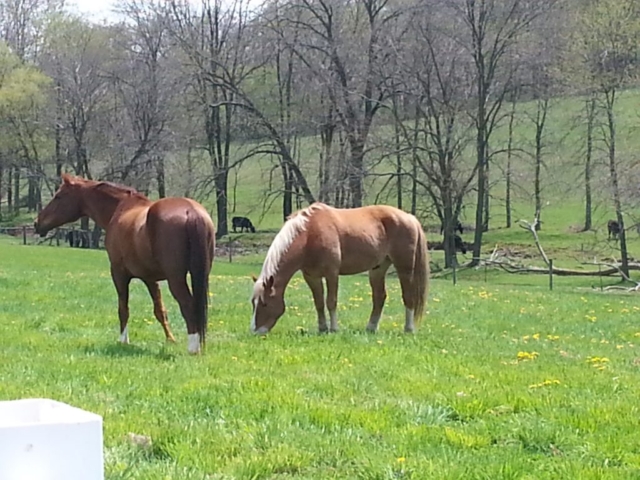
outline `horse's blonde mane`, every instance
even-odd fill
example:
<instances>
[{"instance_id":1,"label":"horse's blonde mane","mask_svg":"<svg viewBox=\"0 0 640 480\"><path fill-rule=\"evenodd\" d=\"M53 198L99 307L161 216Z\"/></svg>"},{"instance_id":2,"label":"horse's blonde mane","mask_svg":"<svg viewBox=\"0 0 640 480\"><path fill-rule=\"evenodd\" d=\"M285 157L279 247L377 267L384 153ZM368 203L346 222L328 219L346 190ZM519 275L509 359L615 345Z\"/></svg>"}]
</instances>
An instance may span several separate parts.
<instances>
[{"instance_id":1,"label":"horse's blonde mane","mask_svg":"<svg viewBox=\"0 0 640 480\"><path fill-rule=\"evenodd\" d=\"M295 213L291 214L279 232L274 239L267 253L259 279L260 280L266 279L272 276L276 275L282 258L298 235L306 229L306 225L314 212L322 208L327 208L323 203L314 203L308 207Z\"/></svg>"}]
</instances>

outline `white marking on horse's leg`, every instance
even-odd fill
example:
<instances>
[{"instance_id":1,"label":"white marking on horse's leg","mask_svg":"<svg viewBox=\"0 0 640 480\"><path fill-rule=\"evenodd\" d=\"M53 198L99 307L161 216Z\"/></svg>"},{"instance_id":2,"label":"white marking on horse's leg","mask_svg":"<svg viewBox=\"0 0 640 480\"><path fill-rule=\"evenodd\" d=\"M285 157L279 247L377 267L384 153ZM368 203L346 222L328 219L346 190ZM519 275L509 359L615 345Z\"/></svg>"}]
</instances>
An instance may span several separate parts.
<instances>
[{"instance_id":1,"label":"white marking on horse's leg","mask_svg":"<svg viewBox=\"0 0 640 480\"><path fill-rule=\"evenodd\" d=\"M125 344L129 344L128 327L129 326L125 326L124 330L121 334L119 340L121 343Z\"/></svg>"},{"instance_id":2,"label":"white marking on horse's leg","mask_svg":"<svg viewBox=\"0 0 640 480\"><path fill-rule=\"evenodd\" d=\"M372 314L366 328L366 330L372 332L376 332L378 328L379 323L381 319L382 314L380 314L376 315Z\"/></svg>"},{"instance_id":3,"label":"white marking on horse's leg","mask_svg":"<svg viewBox=\"0 0 640 480\"><path fill-rule=\"evenodd\" d=\"M405 332L409 333L413 333L415 331L414 318L414 310L412 309L406 308L405 315Z\"/></svg>"},{"instance_id":4,"label":"white marking on horse's leg","mask_svg":"<svg viewBox=\"0 0 640 480\"><path fill-rule=\"evenodd\" d=\"M330 315L330 331L333 332L337 332L339 328L338 327L337 314L337 310L331 310L329 311Z\"/></svg>"},{"instance_id":5,"label":"white marking on horse's leg","mask_svg":"<svg viewBox=\"0 0 640 480\"><path fill-rule=\"evenodd\" d=\"M254 307L251 319L250 326L250 330L252 333L256 333L256 308Z\"/></svg>"},{"instance_id":6,"label":"white marking on horse's leg","mask_svg":"<svg viewBox=\"0 0 640 480\"><path fill-rule=\"evenodd\" d=\"M200 352L200 337L199 333L196 333L192 334L188 334L188 352L192 354L196 354Z\"/></svg>"}]
</instances>

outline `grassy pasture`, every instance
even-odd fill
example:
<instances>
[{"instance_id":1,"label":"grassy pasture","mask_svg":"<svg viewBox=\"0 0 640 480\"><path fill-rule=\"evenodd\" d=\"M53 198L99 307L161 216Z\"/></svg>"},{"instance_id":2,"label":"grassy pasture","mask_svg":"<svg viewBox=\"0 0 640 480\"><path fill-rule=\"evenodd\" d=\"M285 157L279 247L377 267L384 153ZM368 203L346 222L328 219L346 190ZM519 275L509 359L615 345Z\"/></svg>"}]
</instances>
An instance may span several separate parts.
<instances>
[{"instance_id":1,"label":"grassy pasture","mask_svg":"<svg viewBox=\"0 0 640 480\"><path fill-rule=\"evenodd\" d=\"M104 416L106 476L109 480L132 479L359 478L363 479L436 478L487 479L640 478L640 349L640 301L634 295L605 295L591 289L592 280L557 279L555 291L549 293L544 277L507 277L490 271L487 284L479 272L469 272L456 288L445 280L433 280L427 317L415 336L402 334L403 311L397 281L389 279L389 299L379 335L363 333L369 310L369 288L364 275L341 279L340 308L341 333L318 336L310 294L301 279L296 276L287 294L288 311L271 334L263 339L248 334L250 273L259 270L260 258L249 257L231 265L219 258L212 273L212 307L206 355L195 358L186 355L186 332L176 304L164 288L166 304L178 345L165 345L143 285L132 284L130 332L132 346L118 345L117 303L105 253L64 248L23 246L6 237L0 239L0 398L51 397L98 413ZM130 433L149 436L153 443L149 449L134 445L126 437Z\"/></svg>"}]
</instances>

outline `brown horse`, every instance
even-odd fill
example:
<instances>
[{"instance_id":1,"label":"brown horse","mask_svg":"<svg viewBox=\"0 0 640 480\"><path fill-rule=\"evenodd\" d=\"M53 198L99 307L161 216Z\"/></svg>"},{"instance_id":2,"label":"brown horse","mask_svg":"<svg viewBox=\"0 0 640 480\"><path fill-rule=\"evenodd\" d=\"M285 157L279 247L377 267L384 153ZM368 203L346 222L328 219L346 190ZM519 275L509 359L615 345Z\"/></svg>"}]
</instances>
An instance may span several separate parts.
<instances>
[{"instance_id":1,"label":"brown horse","mask_svg":"<svg viewBox=\"0 0 640 480\"><path fill-rule=\"evenodd\" d=\"M106 231L105 244L111 266L111 274L118 296L118 311L120 323L120 342L129 343L127 324L129 316L128 300L130 283L133 278L140 278L145 284L154 302L154 315L162 326L168 341L175 341L169 327L158 281L167 280L171 293L178 302L187 326L188 336L188 352L198 354L204 344L207 324L209 276L214 256L215 240L214 225L208 213L199 203L187 198L168 198L152 201L133 189L107 182L99 182L63 175L62 184L49 204L39 214L34 228L40 236L61 225L78 220L81 216L88 216ZM187 272L191 274L192 293L187 284Z\"/></svg>"},{"instance_id":2,"label":"brown horse","mask_svg":"<svg viewBox=\"0 0 640 480\"><path fill-rule=\"evenodd\" d=\"M424 310L428 289L429 266L427 245L422 227L414 216L390 206L372 206L350 209L338 209L317 202L308 208L295 213L288 219L270 246L259 278L255 280L252 299L253 311L251 322L251 332L262 334L269 332L285 311L284 292L295 271L302 270L304 278L312 292L317 313L320 332L327 332L323 279L326 279L327 292L326 305L329 311L331 331L337 331L337 302L339 277L368 271L372 293L373 307L367 327L372 333L377 330L386 298L385 275L390 266L394 264L400 281L405 309L405 332L414 332L414 320L419 321Z\"/></svg>"}]
</instances>

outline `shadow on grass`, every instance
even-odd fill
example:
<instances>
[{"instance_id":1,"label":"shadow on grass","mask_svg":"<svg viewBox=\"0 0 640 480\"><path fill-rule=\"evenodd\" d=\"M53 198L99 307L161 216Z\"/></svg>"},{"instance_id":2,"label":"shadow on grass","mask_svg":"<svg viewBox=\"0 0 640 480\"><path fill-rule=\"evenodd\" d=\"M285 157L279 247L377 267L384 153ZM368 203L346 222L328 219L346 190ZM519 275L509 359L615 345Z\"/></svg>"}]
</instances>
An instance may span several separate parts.
<instances>
[{"instance_id":1,"label":"shadow on grass","mask_svg":"<svg viewBox=\"0 0 640 480\"><path fill-rule=\"evenodd\" d=\"M118 342L105 345L102 344L89 346L85 347L85 353L89 355L96 355L110 357L130 357L153 356L158 354L146 348L130 344L123 344Z\"/></svg>"}]
</instances>

